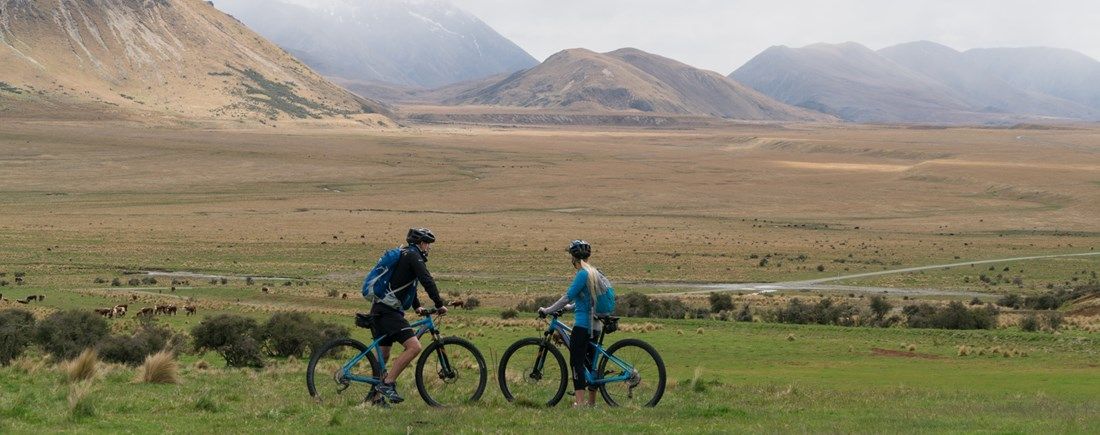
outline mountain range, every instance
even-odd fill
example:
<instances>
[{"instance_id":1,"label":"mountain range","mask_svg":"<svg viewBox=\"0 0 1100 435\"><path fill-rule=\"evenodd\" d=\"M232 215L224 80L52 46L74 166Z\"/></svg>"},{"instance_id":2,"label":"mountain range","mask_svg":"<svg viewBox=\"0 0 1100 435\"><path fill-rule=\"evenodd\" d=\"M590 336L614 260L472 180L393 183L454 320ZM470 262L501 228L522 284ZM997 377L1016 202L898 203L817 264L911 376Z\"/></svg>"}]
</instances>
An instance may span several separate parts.
<instances>
[{"instance_id":1,"label":"mountain range","mask_svg":"<svg viewBox=\"0 0 1100 435\"><path fill-rule=\"evenodd\" d=\"M708 116L746 120L810 121L830 119L832 117L780 103L717 73L698 69L670 59L631 48L625 48L606 53L598 53L583 49L564 50L551 56L538 66L514 73L506 77L482 81L451 89L443 102L452 105L484 105L603 111L633 110L638 112Z\"/></svg>"},{"instance_id":2,"label":"mountain range","mask_svg":"<svg viewBox=\"0 0 1100 435\"><path fill-rule=\"evenodd\" d=\"M977 49L961 52L937 43L921 41L893 46L876 51L856 43L816 44L800 48L776 46L766 50L728 76L782 102L823 112L854 122L908 122L971 123L1006 122L1029 119L1094 120L1100 118L1100 106L1096 97L1100 91L1100 63L1076 52L1046 48L1023 48Z\"/></svg>"},{"instance_id":3,"label":"mountain range","mask_svg":"<svg viewBox=\"0 0 1100 435\"><path fill-rule=\"evenodd\" d=\"M509 73L534 66L539 63L520 47L503 37L476 17L443 0L254 0L216 0L215 5L243 22L323 74L345 83L367 89L380 82L392 85L431 88L503 73Z\"/></svg>"},{"instance_id":4,"label":"mountain range","mask_svg":"<svg viewBox=\"0 0 1100 435\"><path fill-rule=\"evenodd\" d=\"M0 111L12 115L26 112L135 113L173 117L231 119L275 119L341 117L388 113L388 109L380 103L354 95L332 83L207 2L195 0L0 0ZM372 116L375 120L385 123L384 116Z\"/></svg>"}]
</instances>

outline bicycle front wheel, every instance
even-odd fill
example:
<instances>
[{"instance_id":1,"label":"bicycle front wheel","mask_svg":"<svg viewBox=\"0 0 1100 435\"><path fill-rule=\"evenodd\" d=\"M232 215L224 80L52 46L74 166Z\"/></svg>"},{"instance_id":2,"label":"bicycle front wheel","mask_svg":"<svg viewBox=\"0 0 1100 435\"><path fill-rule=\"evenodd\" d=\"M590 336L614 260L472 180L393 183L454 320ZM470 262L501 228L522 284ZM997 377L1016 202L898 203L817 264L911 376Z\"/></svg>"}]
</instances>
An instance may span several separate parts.
<instances>
[{"instance_id":1,"label":"bicycle front wheel","mask_svg":"<svg viewBox=\"0 0 1100 435\"><path fill-rule=\"evenodd\" d=\"M657 405L663 395L666 384L666 370L662 359L655 349L646 342L636 339L625 339L615 343L607 349L607 355L602 355L598 364L600 378L606 378L627 375L627 380L607 383L600 386L599 391L606 402L612 406L652 407Z\"/></svg>"},{"instance_id":2,"label":"bicycle front wheel","mask_svg":"<svg viewBox=\"0 0 1100 435\"><path fill-rule=\"evenodd\" d=\"M502 393L508 401L550 407L554 406L562 399L567 387L568 372L561 352L554 346L539 338L527 338L516 342L507 349L502 356L498 370L498 382Z\"/></svg>"},{"instance_id":3,"label":"bicycle front wheel","mask_svg":"<svg viewBox=\"0 0 1100 435\"><path fill-rule=\"evenodd\" d=\"M354 357L366 350L367 346L361 342L348 338L340 338L327 343L314 351L307 366L306 381L309 393L316 401L327 404L355 405L362 403L373 387L371 384L348 379L348 375L380 377L379 365L373 353L368 354L345 374L343 367Z\"/></svg>"},{"instance_id":4,"label":"bicycle front wheel","mask_svg":"<svg viewBox=\"0 0 1100 435\"><path fill-rule=\"evenodd\" d=\"M478 401L483 393L487 382L487 368L481 353L471 342L456 337L446 337L429 345L417 360L415 376L417 388L424 401L430 405L438 407Z\"/></svg>"}]
</instances>

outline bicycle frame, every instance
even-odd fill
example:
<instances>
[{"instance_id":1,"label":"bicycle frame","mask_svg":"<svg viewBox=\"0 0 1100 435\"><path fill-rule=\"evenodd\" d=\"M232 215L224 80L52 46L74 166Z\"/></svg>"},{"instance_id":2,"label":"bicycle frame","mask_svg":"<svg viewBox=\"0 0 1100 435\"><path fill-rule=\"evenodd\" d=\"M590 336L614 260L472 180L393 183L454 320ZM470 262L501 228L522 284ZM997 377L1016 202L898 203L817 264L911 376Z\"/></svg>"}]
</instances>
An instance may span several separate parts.
<instances>
[{"instance_id":1,"label":"bicycle frame","mask_svg":"<svg viewBox=\"0 0 1100 435\"><path fill-rule=\"evenodd\" d=\"M386 370L386 362L383 356L382 350L379 343L389 335L377 338L362 352L358 354L345 363L342 368L343 378L352 381L362 382L374 385L382 384L383 380L373 376L363 376L352 374L351 369L365 358L372 351L376 353L376 359L380 365L380 371L385 374ZM415 328L419 327L414 336L418 338L429 332L434 340L439 340L439 332L431 315L427 315L422 319L410 324L411 327ZM440 365L450 372L449 363L441 347L439 354Z\"/></svg>"},{"instance_id":2,"label":"bicycle frame","mask_svg":"<svg viewBox=\"0 0 1100 435\"><path fill-rule=\"evenodd\" d=\"M623 382L633 378L635 370L632 365L606 352L602 345L603 331L597 341L589 341L590 346L594 347L593 358L590 365L593 369L598 370L598 361L601 356L607 357L608 361L618 366L623 371L616 376L604 378L597 378L595 372L586 368L585 372L586 382L590 385L601 385L614 382ZM570 349L570 336L572 329L559 320L557 316L553 316L544 335L544 339L550 343L549 337L555 332L559 333L566 347ZM543 351L536 360L536 370L541 372L546 359L546 355Z\"/></svg>"}]
</instances>

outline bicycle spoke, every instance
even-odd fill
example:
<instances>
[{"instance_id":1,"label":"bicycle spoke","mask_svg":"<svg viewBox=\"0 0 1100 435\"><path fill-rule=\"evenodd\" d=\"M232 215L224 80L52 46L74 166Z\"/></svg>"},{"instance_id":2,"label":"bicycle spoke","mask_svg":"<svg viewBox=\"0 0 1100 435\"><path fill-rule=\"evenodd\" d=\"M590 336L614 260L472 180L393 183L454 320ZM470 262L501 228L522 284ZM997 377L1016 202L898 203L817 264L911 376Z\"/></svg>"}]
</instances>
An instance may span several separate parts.
<instances>
[{"instance_id":1,"label":"bicycle spoke","mask_svg":"<svg viewBox=\"0 0 1100 435\"><path fill-rule=\"evenodd\" d=\"M503 376L501 389L507 388L506 397L513 401L521 404L542 406L551 405L560 400L563 380L569 375L559 355L553 353L547 348L542 348L538 340L514 346L511 353L507 354L502 361L502 373L497 374ZM539 368L540 356L542 364Z\"/></svg>"},{"instance_id":2,"label":"bicycle spoke","mask_svg":"<svg viewBox=\"0 0 1100 435\"><path fill-rule=\"evenodd\" d=\"M423 392L440 405L451 405L463 403L474 400L483 386L484 379L483 374L484 370L477 357L471 350L463 346L454 344L429 348L429 354L422 356L423 365L417 368L421 379Z\"/></svg>"},{"instance_id":3,"label":"bicycle spoke","mask_svg":"<svg viewBox=\"0 0 1100 435\"><path fill-rule=\"evenodd\" d=\"M315 400L328 405L355 405L362 403L364 399L371 390L372 386L367 383L352 381L345 376L343 366L354 356L361 351L349 343L341 343L322 349L322 354L314 356L314 360L308 369L310 377L306 380L311 383L311 391ZM351 368L350 373L357 376L371 376L372 366L367 358L364 358Z\"/></svg>"},{"instance_id":4,"label":"bicycle spoke","mask_svg":"<svg viewBox=\"0 0 1100 435\"><path fill-rule=\"evenodd\" d=\"M634 344L626 344L613 351L614 357L629 365L632 370L628 372L614 362L606 358L601 362L605 379L619 377L625 374L631 377L624 381L611 382L604 385L602 389L604 396L610 403L620 406L637 407L654 405L663 393L663 364L644 348Z\"/></svg>"}]
</instances>

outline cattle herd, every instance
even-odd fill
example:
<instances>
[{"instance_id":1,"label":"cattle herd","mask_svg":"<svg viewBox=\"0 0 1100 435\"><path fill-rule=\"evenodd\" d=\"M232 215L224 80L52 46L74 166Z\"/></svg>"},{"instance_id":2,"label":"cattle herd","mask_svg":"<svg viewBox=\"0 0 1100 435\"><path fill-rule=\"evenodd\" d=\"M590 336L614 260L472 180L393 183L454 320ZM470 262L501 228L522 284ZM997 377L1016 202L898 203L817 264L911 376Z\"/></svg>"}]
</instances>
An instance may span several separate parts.
<instances>
[{"instance_id":1,"label":"cattle herd","mask_svg":"<svg viewBox=\"0 0 1100 435\"><path fill-rule=\"evenodd\" d=\"M29 295L22 299L17 299L14 301L23 304L28 304L33 301L40 301L38 302L44 301L46 295ZM7 301L7 299L4 299L2 294L0 294L0 301Z\"/></svg>"},{"instance_id":2,"label":"cattle herd","mask_svg":"<svg viewBox=\"0 0 1100 435\"><path fill-rule=\"evenodd\" d=\"M159 315L175 315L178 311L179 307L175 305L158 305L151 307L146 307L139 309L135 316L144 317ZM109 318L124 317L128 310L128 304L120 304L110 308L98 308L93 310L97 314ZM197 313L197 308L192 305L187 305L182 307L186 315L192 315Z\"/></svg>"}]
</instances>

